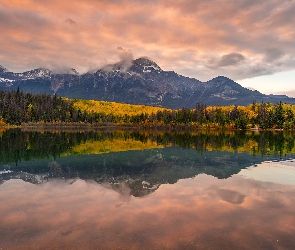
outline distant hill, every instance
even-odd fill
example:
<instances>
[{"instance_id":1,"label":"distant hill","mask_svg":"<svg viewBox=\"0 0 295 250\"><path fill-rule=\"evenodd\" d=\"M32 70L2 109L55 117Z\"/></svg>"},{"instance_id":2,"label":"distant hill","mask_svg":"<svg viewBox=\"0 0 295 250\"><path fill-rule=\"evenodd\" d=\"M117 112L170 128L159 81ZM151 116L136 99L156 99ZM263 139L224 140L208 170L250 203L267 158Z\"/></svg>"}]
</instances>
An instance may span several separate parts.
<instances>
[{"instance_id":1,"label":"distant hill","mask_svg":"<svg viewBox=\"0 0 295 250\"><path fill-rule=\"evenodd\" d=\"M95 72L89 72L81 75L74 69L69 69L65 74L55 73L45 68L40 68L21 73L14 73L5 68L0 65L0 89L5 89L9 90L18 88L24 92L39 93L54 93L71 98L78 98L111 101L134 104L139 104L159 106L171 108L195 107L196 103L201 102L210 105L248 105L254 101L259 102L271 102L276 103L280 101L292 104L295 104L295 98L290 98L284 95L267 95L243 87L229 78L223 76L219 76L207 82L202 82L196 79L183 76L178 74L173 71L164 71L154 62L147 58L138 58L126 67L126 63L122 62L107 65Z\"/></svg>"}]
</instances>

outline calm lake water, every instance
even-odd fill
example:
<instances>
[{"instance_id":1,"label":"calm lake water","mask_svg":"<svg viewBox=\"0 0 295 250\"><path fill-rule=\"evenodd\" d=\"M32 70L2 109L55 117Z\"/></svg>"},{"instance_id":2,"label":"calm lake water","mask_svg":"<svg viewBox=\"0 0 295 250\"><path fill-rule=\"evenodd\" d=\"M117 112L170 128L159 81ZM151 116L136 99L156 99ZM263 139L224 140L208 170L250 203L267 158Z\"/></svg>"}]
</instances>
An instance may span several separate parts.
<instances>
[{"instance_id":1,"label":"calm lake water","mask_svg":"<svg viewBox=\"0 0 295 250\"><path fill-rule=\"evenodd\" d=\"M0 132L0 249L295 249L295 140L294 133L272 132L216 132L182 133L178 134L140 131L44 131L38 132L13 129Z\"/></svg>"}]
</instances>

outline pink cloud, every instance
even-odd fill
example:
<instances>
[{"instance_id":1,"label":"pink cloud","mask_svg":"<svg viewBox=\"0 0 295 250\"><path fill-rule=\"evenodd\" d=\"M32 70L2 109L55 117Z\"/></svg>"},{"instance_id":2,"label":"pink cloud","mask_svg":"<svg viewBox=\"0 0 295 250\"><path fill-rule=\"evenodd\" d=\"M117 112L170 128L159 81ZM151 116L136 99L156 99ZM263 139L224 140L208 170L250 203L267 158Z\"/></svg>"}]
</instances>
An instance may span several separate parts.
<instances>
[{"instance_id":1,"label":"pink cloud","mask_svg":"<svg viewBox=\"0 0 295 250\"><path fill-rule=\"evenodd\" d=\"M120 46L133 52L134 58L142 56L149 56L165 69L206 80L224 72L220 67L206 67L208 60L215 58L221 58L226 55L240 54L247 58L232 66L228 76L234 79L239 79L291 69L295 67L293 58L280 56L288 54L292 55L295 51L293 43L294 34L293 29L295 22L292 11L295 7L295 3L291 1L232 1L228 0L220 2L216 0L208 1L196 1L188 0L177 2L169 0L139 1L130 0L118 1L96 1L92 0L82 1L38 1L34 0L20 1L11 1L3 0L0 5L0 29L1 35L0 64L12 70L22 71L39 66L56 67L57 62L62 67L74 67L80 72L84 72L95 65L102 65L105 61L114 63L118 60L116 48ZM273 62L265 59L270 57L277 56L277 60Z\"/></svg>"}]
</instances>

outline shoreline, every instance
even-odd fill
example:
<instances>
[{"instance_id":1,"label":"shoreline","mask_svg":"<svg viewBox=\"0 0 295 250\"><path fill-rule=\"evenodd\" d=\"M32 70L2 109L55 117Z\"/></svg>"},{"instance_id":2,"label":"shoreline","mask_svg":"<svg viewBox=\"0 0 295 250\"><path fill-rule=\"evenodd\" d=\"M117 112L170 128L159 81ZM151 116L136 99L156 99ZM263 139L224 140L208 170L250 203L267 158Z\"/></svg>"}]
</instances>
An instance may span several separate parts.
<instances>
[{"instance_id":1,"label":"shoreline","mask_svg":"<svg viewBox=\"0 0 295 250\"><path fill-rule=\"evenodd\" d=\"M175 124L171 125L163 124L126 124L104 123L82 123L76 122L78 123L24 123L20 125L11 125L7 124L5 125L0 125L0 129L16 129L18 128L26 131L43 130L61 130L65 129L74 130L116 130L120 129L151 130L159 131L182 132L191 132L211 130L224 131L249 131L253 132L270 131L293 131L293 129L279 129L275 128L269 129L264 129L256 127L252 128L241 129L229 127L223 127L211 125L203 126L198 125L194 124Z\"/></svg>"}]
</instances>

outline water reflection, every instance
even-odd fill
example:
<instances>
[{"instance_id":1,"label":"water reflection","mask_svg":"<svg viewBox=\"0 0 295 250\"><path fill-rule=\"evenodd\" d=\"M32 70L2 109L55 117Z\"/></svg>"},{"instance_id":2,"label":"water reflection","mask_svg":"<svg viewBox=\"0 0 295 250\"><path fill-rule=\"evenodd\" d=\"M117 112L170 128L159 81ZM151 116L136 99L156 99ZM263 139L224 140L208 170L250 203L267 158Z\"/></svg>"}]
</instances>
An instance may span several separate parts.
<instances>
[{"instance_id":1,"label":"water reflection","mask_svg":"<svg viewBox=\"0 0 295 250\"><path fill-rule=\"evenodd\" d=\"M0 228L1 240L1 248L6 249L153 249L224 249L291 249L295 247L295 215L294 211L295 199L295 186L259 181L238 175L222 180L202 174L192 178L180 180L173 184L161 185L155 193L140 199L129 195L128 186L122 186L127 190L120 192L114 191L108 183L98 184L92 181L77 180L73 182L68 180L53 180L42 185L35 185L19 180L11 180L0 186L0 198L2 204L0 208L1 220Z\"/></svg>"},{"instance_id":2,"label":"water reflection","mask_svg":"<svg viewBox=\"0 0 295 250\"><path fill-rule=\"evenodd\" d=\"M250 166L261 163L266 160L285 159L293 157L294 145L294 137L292 133L285 133L281 132L273 133L269 131L262 133L239 131L228 133L213 131L209 131L190 134L149 133L145 131L47 131L39 132L33 131L9 130L2 133L1 139L0 172L0 184L11 179L19 179L36 184L44 183L56 178L92 180L98 183L108 183L119 191L126 185L130 190L130 194L138 197L147 195L158 189L161 184L175 183L180 179L190 178L203 173L222 179L227 178Z\"/></svg>"},{"instance_id":3,"label":"water reflection","mask_svg":"<svg viewBox=\"0 0 295 250\"><path fill-rule=\"evenodd\" d=\"M7 130L0 133L0 236L0 248L7 249L221 249L293 249L295 245L295 185L294 138L293 133L275 132L258 133L239 131L227 133L213 131L188 134L151 133L144 131L45 131L41 132L14 130Z\"/></svg>"}]
</instances>

